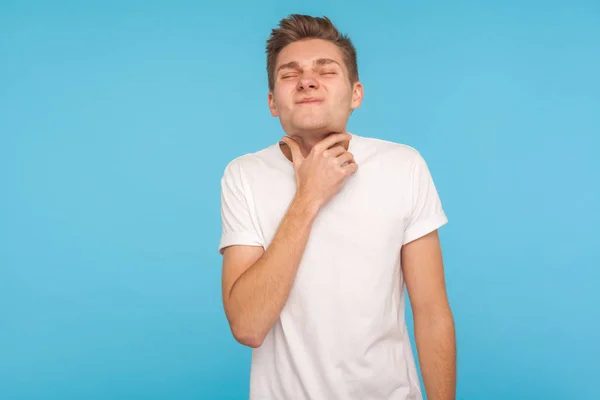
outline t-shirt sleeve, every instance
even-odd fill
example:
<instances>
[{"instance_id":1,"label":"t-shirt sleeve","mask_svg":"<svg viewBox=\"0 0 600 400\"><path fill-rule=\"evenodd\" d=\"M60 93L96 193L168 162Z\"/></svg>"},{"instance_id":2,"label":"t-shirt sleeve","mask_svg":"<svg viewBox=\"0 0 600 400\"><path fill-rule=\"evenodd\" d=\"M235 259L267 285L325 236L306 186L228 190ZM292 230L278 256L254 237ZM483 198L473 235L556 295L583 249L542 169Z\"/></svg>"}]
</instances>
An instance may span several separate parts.
<instances>
[{"instance_id":1,"label":"t-shirt sleeve","mask_svg":"<svg viewBox=\"0 0 600 400\"><path fill-rule=\"evenodd\" d=\"M257 232L251 214L247 199L244 193L244 187L241 173L240 166L235 163L230 163L226 168L221 179L221 211L222 231L219 246L219 253L223 255L223 251L227 246L236 245L264 246L259 234Z\"/></svg>"},{"instance_id":2,"label":"t-shirt sleeve","mask_svg":"<svg viewBox=\"0 0 600 400\"><path fill-rule=\"evenodd\" d=\"M441 201L428 167L425 161L418 152L413 165L411 178L412 198L412 209L405 230L403 244L406 244L419 238L437 229L448 222L446 215L442 207Z\"/></svg>"}]
</instances>

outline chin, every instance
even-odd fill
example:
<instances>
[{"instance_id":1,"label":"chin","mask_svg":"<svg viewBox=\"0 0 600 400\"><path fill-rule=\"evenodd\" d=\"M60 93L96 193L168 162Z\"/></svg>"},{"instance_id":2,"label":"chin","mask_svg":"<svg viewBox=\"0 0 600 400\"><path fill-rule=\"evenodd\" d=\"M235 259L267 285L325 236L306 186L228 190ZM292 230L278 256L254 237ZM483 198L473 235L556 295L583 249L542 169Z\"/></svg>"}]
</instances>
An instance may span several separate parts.
<instances>
[{"instance_id":1,"label":"chin","mask_svg":"<svg viewBox=\"0 0 600 400\"><path fill-rule=\"evenodd\" d=\"M328 131L331 125L331 122L327 120L321 119L306 118L301 120L295 121L291 124L294 130L303 131Z\"/></svg>"},{"instance_id":2,"label":"chin","mask_svg":"<svg viewBox=\"0 0 600 400\"><path fill-rule=\"evenodd\" d=\"M337 121L329 115L308 115L297 115L289 116L292 118L280 118L280 122L285 132L286 132L290 135L315 136L322 136L334 132L341 132L344 128L344 121Z\"/></svg>"}]
</instances>

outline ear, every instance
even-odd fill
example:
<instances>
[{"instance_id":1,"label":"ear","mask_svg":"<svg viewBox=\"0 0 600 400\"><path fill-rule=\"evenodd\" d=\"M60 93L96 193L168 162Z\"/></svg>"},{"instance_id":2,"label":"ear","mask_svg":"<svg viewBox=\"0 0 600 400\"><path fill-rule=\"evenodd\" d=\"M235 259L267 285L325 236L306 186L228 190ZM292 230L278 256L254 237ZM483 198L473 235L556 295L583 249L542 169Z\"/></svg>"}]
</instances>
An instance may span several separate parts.
<instances>
[{"instance_id":1,"label":"ear","mask_svg":"<svg viewBox=\"0 0 600 400\"><path fill-rule=\"evenodd\" d=\"M364 95L364 89L361 83L357 82L353 84L353 89L351 107L353 110L360 107L360 104L361 106Z\"/></svg>"},{"instance_id":2,"label":"ear","mask_svg":"<svg viewBox=\"0 0 600 400\"><path fill-rule=\"evenodd\" d=\"M279 116L277 111L276 109L274 97L273 93L270 91L268 94L268 104L271 114L273 117L277 117Z\"/></svg>"}]
</instances>

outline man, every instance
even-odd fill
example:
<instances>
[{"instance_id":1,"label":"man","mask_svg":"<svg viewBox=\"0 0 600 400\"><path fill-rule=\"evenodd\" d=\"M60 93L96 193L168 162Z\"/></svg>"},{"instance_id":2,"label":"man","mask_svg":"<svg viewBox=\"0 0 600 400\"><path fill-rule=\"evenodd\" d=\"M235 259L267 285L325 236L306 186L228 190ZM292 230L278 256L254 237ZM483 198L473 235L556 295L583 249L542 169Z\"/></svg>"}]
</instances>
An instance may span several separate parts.
<instances>
[{"instance_id":1,"label":"man","mask_svg":"<svg viewBox=\"0 0 600 400\"><path fill-rule=\"evenodd\" d=\"M425 389L430 400L449 400L455 397L455 343L453 319L446 296L441 252L437 229L447 221L427 166L418 152L407 146L345 132L351 112L360 106L363 96L353 44L326 18L294 15L282 20L267 42L268 104L273 116L278 117L285 134L281 141L260 151L235 158L226 168L222 179L222 235L219 249L223 255L223 304L233 335L241 343L253 348L250 385L250 400L359 400L415 400L423 398L405 321L404 287L407 287L413 311L416 343Z\"/></svg>"}]
</instances>

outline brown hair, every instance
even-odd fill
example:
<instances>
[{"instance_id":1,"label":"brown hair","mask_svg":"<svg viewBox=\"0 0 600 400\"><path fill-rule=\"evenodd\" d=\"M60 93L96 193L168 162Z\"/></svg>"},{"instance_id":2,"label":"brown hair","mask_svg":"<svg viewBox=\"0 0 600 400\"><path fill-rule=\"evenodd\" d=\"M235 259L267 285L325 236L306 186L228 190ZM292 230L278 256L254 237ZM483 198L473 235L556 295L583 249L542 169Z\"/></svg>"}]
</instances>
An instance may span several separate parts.
<instances>
[{"instance_id":1,"label":"brown hair","mask_svg":"<svg viewBox=\"0 0 600 400\"><path fill-rule=\"evenodd\" d=\"M358 81L358 70L356 49L348 36L341 33L327 17L314 17L306 15L293 14L279 21L279 27L272 30L271 34L266 45L268 83L270 92L274 89L275 77L274 77L277 58L283 48L292 43L300 40L313 38L327 40L337 45L343 55L345 64L348 70L351 83Z\"/></svg>"}]
</instances>

